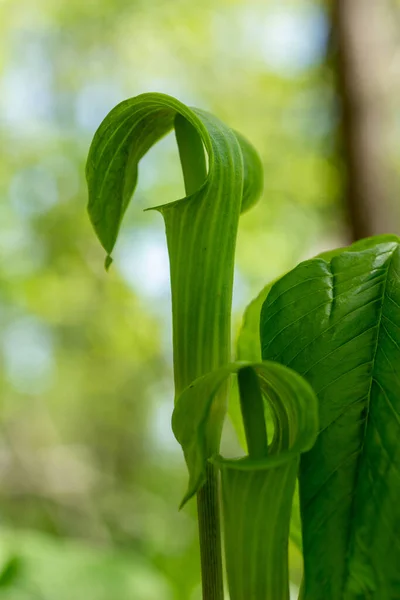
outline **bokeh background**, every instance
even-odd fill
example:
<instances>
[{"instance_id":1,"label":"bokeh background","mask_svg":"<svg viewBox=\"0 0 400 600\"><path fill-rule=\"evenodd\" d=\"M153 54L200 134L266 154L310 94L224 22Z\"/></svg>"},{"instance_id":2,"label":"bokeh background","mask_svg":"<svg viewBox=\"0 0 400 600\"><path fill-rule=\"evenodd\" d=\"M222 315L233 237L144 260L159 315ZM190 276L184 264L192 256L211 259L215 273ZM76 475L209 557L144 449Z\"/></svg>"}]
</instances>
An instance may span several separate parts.
<instances>
[{"instance_id":1,"label":"bokeh background","mask_svg":"<svg viewBox=\"0 0 400 600\"><path fill-rule=\"evenodd\" d=\"M86 214L85 159L94 131L110 109L121 100L145 91L168 92L188 104L208 109L247 136L260 151L265 171L265 192L258 206L242 217L238 240L234 300L234 333L244 307L268 281L313 254L368 234L399 231L398 205L400 138L400 14L396 0L338 0L334 2L305 0L0 0L0 597L9 600L194 600L200 599L197 535L194 507L178 512L186 477L182 455L169 427L173 401L170 302L168 264L162 217L142 209L182 197L183 184L173 135L166 137L142 160L137 192L126 218L110 273L103 271L104 254L92 231ZM292 556L293 583L299 582L301 565L298 556Z\"/></svg>"}]
</instances>

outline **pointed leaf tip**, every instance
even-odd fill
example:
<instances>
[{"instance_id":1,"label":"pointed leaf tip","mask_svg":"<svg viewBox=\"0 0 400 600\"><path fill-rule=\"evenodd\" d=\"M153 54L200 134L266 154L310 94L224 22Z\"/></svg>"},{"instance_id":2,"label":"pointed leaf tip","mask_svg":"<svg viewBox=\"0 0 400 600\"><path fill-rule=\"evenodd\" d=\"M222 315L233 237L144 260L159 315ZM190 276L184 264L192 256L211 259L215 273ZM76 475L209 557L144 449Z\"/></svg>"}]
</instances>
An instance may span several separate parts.
<instances>
[{"instance_id":1,"label":"pointed leaf tip","mask_svg":"<svg viewBox=\"0 0 400 600\"><path fill-rule=\"evenodd\" d=\"M105 269L108 273L110 267L113 262L113 258L109 255L108 254L105 260Z\"/></svg>"}]
</instances>

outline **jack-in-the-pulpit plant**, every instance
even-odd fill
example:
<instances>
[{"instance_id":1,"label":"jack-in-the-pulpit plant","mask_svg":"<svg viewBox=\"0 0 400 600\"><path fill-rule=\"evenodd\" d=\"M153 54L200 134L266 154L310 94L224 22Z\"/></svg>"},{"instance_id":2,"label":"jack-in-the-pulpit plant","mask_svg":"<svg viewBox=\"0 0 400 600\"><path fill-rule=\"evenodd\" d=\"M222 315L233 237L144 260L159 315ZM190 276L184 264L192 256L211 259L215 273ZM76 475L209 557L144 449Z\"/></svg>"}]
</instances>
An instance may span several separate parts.
<instances>
[{"instance_id":1,"label":"jack-in-the-pulpit plant","mask_svg":"<svg viewBox=\"0 0 400 600\"><path fill-rule=\"evenodd\" d=\"M400 597L400 345L400 240L394 236L375 237L305 262L265 289L247 309L237 347L237 362L232 362L230 337L234 255L240 213L252 207L262 192L261 161L249 142L208 112L186 106L165 94L150 93L122 102L109 113L94 136L87 163L90 219L107 254L105 266L109 266L121 223L137 182L139 160L163 136L174 128L187 196L167 205L155 198L156 209L164 218L170 263L172 302L175 394L172 427L184 453L189 473L189 483L182 505L197 493L203 600L224 600L219 513L221 501L226 572L231 600L289 600L288 553L289 535L303 552L305 569L300 597L304 600L393 600ZM246 455L233 460L221 457L219 446L226 412L245 435ZM229 399L229 380L236 377L239 396Z\"/></svg>"}]
</instances>

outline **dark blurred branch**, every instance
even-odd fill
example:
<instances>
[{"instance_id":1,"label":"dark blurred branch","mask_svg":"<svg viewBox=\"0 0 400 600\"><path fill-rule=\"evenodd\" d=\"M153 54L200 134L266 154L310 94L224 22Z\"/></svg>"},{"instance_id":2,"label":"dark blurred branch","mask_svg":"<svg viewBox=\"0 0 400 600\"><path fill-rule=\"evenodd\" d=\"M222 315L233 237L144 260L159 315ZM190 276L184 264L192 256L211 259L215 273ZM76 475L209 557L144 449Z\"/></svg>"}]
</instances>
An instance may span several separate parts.
<instances>
[{"instance_id":1,"label":"dark blurred branch","mask_svg":"<svg viewBox=\"0 0 400 600\"><path fill-rule=\"evenodd\" d=\"M391 76L390 71L396 45L391 19L393 10L385 0L337 0L333 2L332 19L332 39L335 52L338 94L341 107L341 139L346 178L345 197L351 234L354 240L375 234L398 231L399 223L395 206L393 174L390 163L389 135L390 131L390 90Z\"/></svg>"}]
</instances>

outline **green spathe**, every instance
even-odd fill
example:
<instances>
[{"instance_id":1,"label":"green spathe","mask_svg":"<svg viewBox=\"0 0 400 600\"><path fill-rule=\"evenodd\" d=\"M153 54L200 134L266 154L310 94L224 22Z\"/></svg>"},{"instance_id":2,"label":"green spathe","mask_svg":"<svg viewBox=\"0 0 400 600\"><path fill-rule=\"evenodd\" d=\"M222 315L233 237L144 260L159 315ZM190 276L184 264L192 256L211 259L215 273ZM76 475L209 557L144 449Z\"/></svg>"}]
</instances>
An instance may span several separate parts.
<instances>
[{"instance_id":1,"label":"green spathe","mask_svg":"<svg viewBox=\"0 0 400 600\"><path fill-rule=\"evenodd\" d=\"M188 107L171 97L163 94L149 93L122 102L109 113L96 132L90 149L86 171L89 190L89 214L98 237L109 256L113 250L124 214L136 186L139 161L150 148L176 125L178 141L188 196L166 206L156 202L165 222L170 264L173 316L174 369L176 396L196 378L230 361L230 324L235 246L240 212L249 208L260 196L263 181L261 163L255 151L245 139L208 112ZM208 156L208 173L206 174L203 145Z\"/></svg>"},{"instance_id":2,"label":"green spathe","mask_svg":"<svg viewBox=\"0 0 400 600\"><path fill-rule=\"evenodd\" d=\"M183 449L189 472L189 485L183 503L190 499L205 481L207 460L211 460L221 469L225 551L228 580L231 600L247 600L251 598L266 600L287 599L289 595L288 568L288 540L291 510L300 454L310 449L315 441L318 427L316 397L310 386L295 372L279 364L268 362L253 363L239 362L227 365L196 380L178 398L173 416L173 430ZM251 402L251 414L256 414L253 376L249 377L251 372L258 382L261 402L268 405L274 425L272 442L266 447L266 431L260 431L260 420L244 422L250 455L240 459L226 459L215 455L213 449L215 437L220 436L227 408L224 396L219 393L233 373L238 374L243 416L246 414L246 403Z\"/></svg>"},{"instance_id":3,"label":"green spathe","mask_svg":"<svg viewBox=\"0 0 400 600\"><path fill-rule=\"evenodd\" d=\"M169 254L172 300L175 398L197 378L218 368L230 361L230 336L234 257L239 215L256 201L261 193L263 180L261 163L255 151L245 139L208 112L188 107L171 97L163 94L150 93L122 102L109 113L96 132L90 149L86 171L89 193L89 214L96 233L107 253L106 268L111 264L111 254L117 239L122 220L136 185L139 161L156 142L174 127L176 135L187 196L170 204L155 202L164 219ZM209 600L223 600L218 509L217 480L214 467L209 465L205 484L198 494L198 513L203 579L203 596ZM219 431L207 440L214 455L219 449ZM221 402L225 401L226 388L220 388ZM208 158L208 173L206 167L205 151ZM197 408L194 404L190 409L196 413Z\"/></svg>"}]
</instances>

